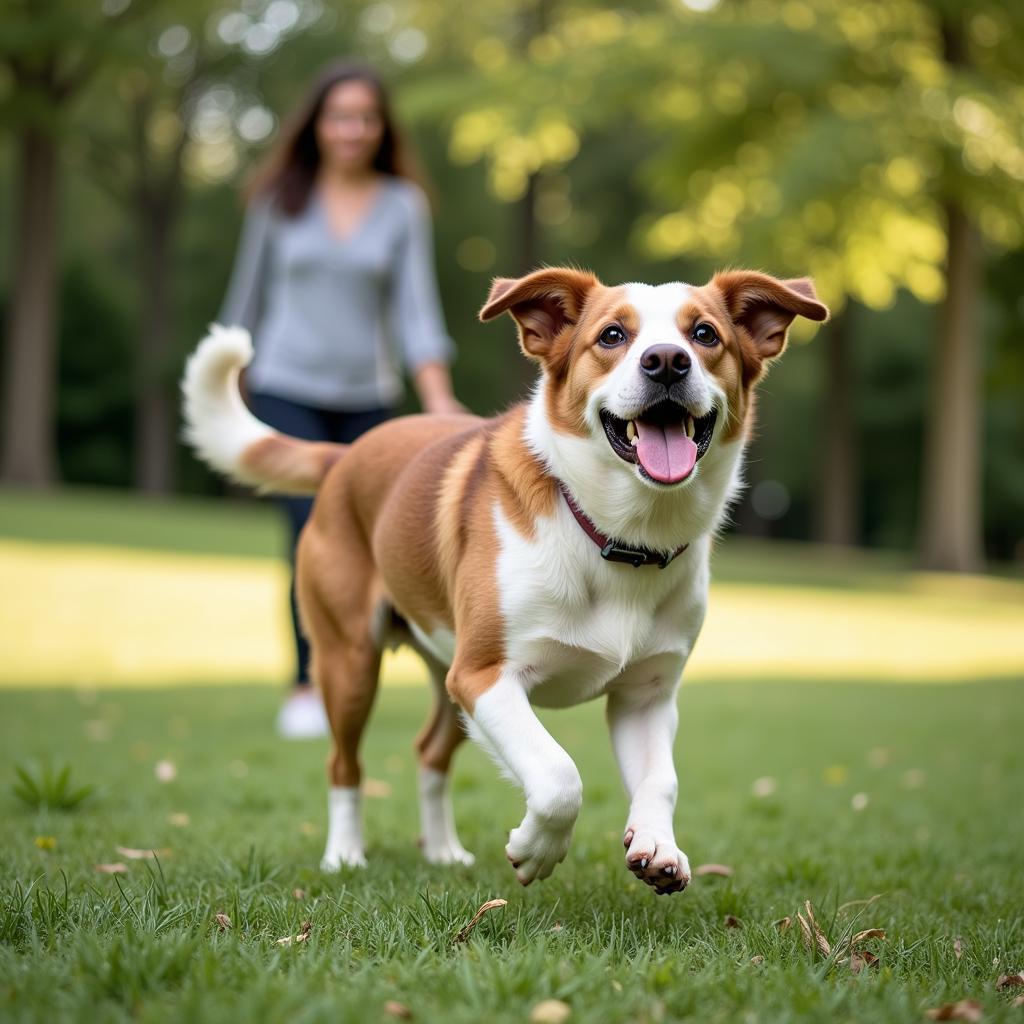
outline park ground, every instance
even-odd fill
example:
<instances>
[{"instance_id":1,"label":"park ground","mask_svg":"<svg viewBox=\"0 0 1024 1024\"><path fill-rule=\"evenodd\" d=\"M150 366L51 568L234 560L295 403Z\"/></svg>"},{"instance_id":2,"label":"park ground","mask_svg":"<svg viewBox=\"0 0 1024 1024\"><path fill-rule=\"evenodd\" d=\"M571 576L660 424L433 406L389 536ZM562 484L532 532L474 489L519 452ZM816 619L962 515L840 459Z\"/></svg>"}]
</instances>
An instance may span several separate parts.
<instances>
[{"instance_id":1,"label":"park ground","mask_svg":"<svg viewBox=\"0 0 1024 1024\"><path fill-rule=\"evenodd\" d=\"M1024 969L1024 741L1024 583L1008 575L964 579L916 574L899 556L835 556L821 550L726 540L717 559L711 613L680 702L678 839L694 865L723 864L731 874L701 874L685 894L659 899L626 872L620 839L626 806L597 704L543 717L582 769L586 800L567 861L549 879L522 890L502 854L506 834L521 814L521 799L475 748L461 751L453 776L458 826L477 866L451 869L423 865L416 847L415 764L410 745L429 701L413 657L392 658L366 743L368 869L325 876L317 866L324 838L324 742L286 743L271 728L286 666L280 537L267 508L200 502L153 503L96 494L40 498L0 491L0 619L4 650L0 678L0 1020L378 1021L515 1022L546 1012L577 1022L923 1021L927 1010L968 998L979 1002L984 1021L1024 1021L1021 989L997 984ZM34 775L63 762L94 793L70 811L28 806L14 792L18 765ZM797 912L806 915L809 900L831 952L804 942ZM870 928L883 931L856 946L878 962L851 970L849 939ZM458 935L483 902L504 898L463 940Z\"/></svg>"}]
</instances>

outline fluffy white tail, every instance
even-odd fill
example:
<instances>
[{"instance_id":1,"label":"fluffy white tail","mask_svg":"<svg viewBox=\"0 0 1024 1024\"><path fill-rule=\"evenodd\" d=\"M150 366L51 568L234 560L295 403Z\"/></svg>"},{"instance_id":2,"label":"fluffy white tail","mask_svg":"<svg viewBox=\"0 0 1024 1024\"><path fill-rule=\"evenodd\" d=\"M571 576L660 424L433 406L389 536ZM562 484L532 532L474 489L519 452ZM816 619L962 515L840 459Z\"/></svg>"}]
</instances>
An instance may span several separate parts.
<instances>
[{"instance_id":1,"label":"fluffy white tail","mask_svg":"<svg viewBox=\"0 0 1024 1024\"><path fill-rule=\"evenodd\" d=\"M215 324L188 360L181 384L183 399L184 439L208 465L237 482L265 491L294 494L314 494L328 469L347 446L299 440L282 435L257 419L244 404L238 389L239 372L251 361L253 349L249 332L239 327L225 327Z\"/></svg>"}]
</instances>

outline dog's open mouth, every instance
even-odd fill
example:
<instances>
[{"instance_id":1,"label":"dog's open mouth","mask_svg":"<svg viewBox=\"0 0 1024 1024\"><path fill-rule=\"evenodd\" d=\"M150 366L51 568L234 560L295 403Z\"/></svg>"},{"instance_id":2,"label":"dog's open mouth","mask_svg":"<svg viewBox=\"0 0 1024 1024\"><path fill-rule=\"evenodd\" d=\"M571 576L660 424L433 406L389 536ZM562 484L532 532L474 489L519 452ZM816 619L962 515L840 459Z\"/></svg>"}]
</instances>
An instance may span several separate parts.
<instances>
[{"instance_id":1,"label":"dog's open mouth","mask_svg":"<svg viewBox=\"0 0 1024 1024\"><path fill-rule=\"evenodd\" d=\"M624 420L602 409L600 415L609 442L614 452L625 461L637 464L641 472L653 481L664 484L676 484L687 478L692 472L697 462L709 449L717 416L716 408L703 417L694 417L685 407L670 400L664 400L649 407L633 420Z\"/></svg>"}]
</instances>

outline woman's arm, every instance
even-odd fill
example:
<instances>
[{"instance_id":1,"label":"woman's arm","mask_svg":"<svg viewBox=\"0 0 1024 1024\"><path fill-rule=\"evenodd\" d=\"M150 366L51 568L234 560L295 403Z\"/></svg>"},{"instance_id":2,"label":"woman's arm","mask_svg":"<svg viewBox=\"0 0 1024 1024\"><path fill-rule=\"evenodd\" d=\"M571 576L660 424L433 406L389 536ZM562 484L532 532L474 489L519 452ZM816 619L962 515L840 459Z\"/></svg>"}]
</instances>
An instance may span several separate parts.
<instances>
[{"instance_id":1,"label":"woman's arm","mask_svg":"<svg viewBox=\"0 0 1024 1024\"><path fill-rule=\"evenodd\" d=\"M253 335L256 331L263 309L263 304L269 258L269 235L271 212L269 201L260 199L253 202L247 210L227 292L217 320L225 326L243 326Z\"/></svg>"},{"instance_id":2,"label":"woman's arm","mask_svg":"<svg viewBox=\"0 0 1024 1024\"><path fill-rule=\"evenodd\" d=\"M407 230L398 251L394 273L394 298L393 323L400 342L407 367L424 410L431 413L467 412L454 396L448 365L455 352L444 323L433 265L432 235L429 210L424 196L414 185L403 193L408 199L408 219Z\"/></svg>"}]
</instances>

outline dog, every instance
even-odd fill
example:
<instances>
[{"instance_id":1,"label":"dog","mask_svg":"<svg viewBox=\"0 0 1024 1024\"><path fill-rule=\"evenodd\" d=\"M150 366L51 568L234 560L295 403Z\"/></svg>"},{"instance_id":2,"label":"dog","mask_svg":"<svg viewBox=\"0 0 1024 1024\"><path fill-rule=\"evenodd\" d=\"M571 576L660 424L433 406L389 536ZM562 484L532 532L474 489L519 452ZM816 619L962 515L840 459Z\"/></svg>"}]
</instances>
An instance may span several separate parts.
<instances>
[{"instance_id":1,"label":"dog","mask_svg":"<svg viewBox=\"0 0 1024 1024\"><path fill-rule=\"evenodd\" d=\"M472 864L456 832L447 784L453 754L467 732L525 793L525 816L509 835L505 852L522 885L547 877L566 856L584 792L578 767L538 720L533 707L565 707L604 697L612 745L630 801L623 839L627 869L660 894L682 891L691 880L689 862L675 840L677 688L705 616L711 546L741 485L742 456L754 415L754 389L770 362L782 353L793 318L828 319L811 281L736 270L716 274L705 286L629 284L609 288L585 270L546 267L518 279L496 278L480 314L481 322L511 313L523 353L541 370L530 398L496 417L414 415L388 421L348 446L303 441L278 434L252 416L239 395L237 377L252 354L247 331L215 326L189 359L183 381L185 435L202 460L235 480L269 492L317 495L296 555L296 598L312 650L311 673L322 695L332 732L325 870L366 864L360 812L360 740L374 700L382 652L393 644L408 643L424 658L436 692L432 714L417 740L423 854L433 864Z\"/></svg>"}]
</instances>

